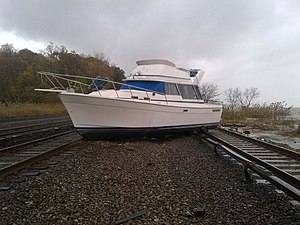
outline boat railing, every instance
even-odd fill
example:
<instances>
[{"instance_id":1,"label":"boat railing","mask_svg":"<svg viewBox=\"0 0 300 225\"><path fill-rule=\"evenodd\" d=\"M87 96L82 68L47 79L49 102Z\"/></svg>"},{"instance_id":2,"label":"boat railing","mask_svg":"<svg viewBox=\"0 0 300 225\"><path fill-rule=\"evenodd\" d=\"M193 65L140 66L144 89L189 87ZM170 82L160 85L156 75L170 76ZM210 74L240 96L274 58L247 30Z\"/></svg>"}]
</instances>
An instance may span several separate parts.
<instances>
[{"instance_id":1,"label":"boat railing","mask_svg":"<svg viewBox=\"0 0 300 225\"><path fill-rule=\"evenodd\" d=\"M121 98L120 97L117 86L127 86L131 96L131 99L136 99L136 97L133 93L134 90L144 91L146 95L146 98L150 103L151 99L149 93L163 95L167 105L168 101L166 94L164 93L140 87L119 82L109 80L108 78L102 78L98 77L94 78L90 77L74 75L65 74L61 74L49 72L43 72L41 71L37 72L41 77L42 83L44 83L43 76L53 87L49 89L35 89L40 90L62 92L77 92L86 94L92 91L96 91L102 97L101 91L109 82L114 89L117 98ZM85 83L84 81L89 81L89 83ZM101 81L101 86L100 84Z\"/></svg>"}]
</instances>

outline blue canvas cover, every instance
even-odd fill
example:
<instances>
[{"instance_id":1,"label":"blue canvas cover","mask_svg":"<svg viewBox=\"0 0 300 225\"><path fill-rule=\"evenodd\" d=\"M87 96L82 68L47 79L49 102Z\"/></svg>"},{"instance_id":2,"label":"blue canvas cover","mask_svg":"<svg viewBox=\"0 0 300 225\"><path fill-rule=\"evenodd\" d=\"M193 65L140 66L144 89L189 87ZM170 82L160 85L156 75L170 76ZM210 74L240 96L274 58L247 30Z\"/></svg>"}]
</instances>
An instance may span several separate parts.
<instances>
[{"instance_id":1,"label":"blue canvas cover","mask_svg":"<svg viewBox=\"0 0 300 225\"><path fill-rule=\"evenodd\" d=\"M122 85L120 89L123 90L128 90L129 88L129 86L126 86L129 85L131 85L130 88L131 90L142 90L146 89L154 92L165 93L165 84L164 82L156 81L127 81L126 84L128 84L126 85L123 85Z\"/></svg>"}]
</instances>

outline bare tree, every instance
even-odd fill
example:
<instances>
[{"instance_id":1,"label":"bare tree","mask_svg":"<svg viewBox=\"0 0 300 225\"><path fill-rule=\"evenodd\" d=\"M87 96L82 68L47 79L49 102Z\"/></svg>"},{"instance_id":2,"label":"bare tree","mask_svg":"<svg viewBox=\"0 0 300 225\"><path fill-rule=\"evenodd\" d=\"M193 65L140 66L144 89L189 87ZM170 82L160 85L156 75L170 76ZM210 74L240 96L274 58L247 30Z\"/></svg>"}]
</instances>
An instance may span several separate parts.
<instances>
[{"instance_id":1,"label":"bare tree","mask_svg":"<svg viewBox=\"0 0 300 225\"><path fill-rule=\"evenodd\" d=\"M230 88L226 90L225 91L225 98L228 104L230 110L241 108L247 108L251 107L259 96L259 92L257 88L246 88L243 92L238 88L232 89L234 88Z\"/></svg>"},{"instance_id":2,"label":"bare tree","mask_svg":"<svg viewBox=\"0 0 300 225\"><path fill-rule=\"evenodd\" d=\"M232 89L234 88L230 88L226 90L225 91L225 99L229 105L229 109L232 110L238 108L242 93L242 91L238 88Z\"/></svg>"},{"instance_id":3,"label":"bare tree","mask_svg":"<svg viewBox=\"0 0 300 225\"><path fill-rule=\"evenodd\" d=\"M244 108L248 108L253 105L255 101L259 96L259 92L257 88L246 88L244 92L240 95L239 102L241 107Z\"/></svg>"},{"instance_id":4,"label":"bare tree","mask_svg":"<svg viewBox=\"0 0 300 225\"><path fill-rule=\"evenodd\" d=\"M211 100L220 95L219 90L217 85L210 83L205 83L201 85L200 84L199 90L202 96L202 98L205 102L209 102L207 101Z\"/></svg>"}]
</instances>

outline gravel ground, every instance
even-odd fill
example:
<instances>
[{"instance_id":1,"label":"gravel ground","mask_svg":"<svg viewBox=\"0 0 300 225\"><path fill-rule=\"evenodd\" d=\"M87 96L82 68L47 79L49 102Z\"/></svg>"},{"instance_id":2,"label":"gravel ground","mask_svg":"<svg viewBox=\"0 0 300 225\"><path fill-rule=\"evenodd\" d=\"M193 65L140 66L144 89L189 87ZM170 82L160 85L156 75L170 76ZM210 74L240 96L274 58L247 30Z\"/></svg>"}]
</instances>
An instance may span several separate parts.
<instances>
[{"instance_id":1,"label":"gravel ground","mask_svg":"<svg viewBox=\"0 0 300 225\"><path fill-rule=\"evenodd\" d=\"M241 171L231 165L228 160L217 157L211 149L202 144L196 136L157 140L145 140L121 142L100 141L96 142L86 142L76 147L72 155L67 155L57 165L53 165L36 177L32 178L27 178L26 182L15 184L11 190L0 192L0 224L112 224L137 212L141 212L145 214L123 224L300 224L300 210L289 203L286 196L276 192L272 186L254 183L248 184L243 182L243 175ZM196 207L206 211L197 217L192 213Z\"/></svg>"}]
</instances>

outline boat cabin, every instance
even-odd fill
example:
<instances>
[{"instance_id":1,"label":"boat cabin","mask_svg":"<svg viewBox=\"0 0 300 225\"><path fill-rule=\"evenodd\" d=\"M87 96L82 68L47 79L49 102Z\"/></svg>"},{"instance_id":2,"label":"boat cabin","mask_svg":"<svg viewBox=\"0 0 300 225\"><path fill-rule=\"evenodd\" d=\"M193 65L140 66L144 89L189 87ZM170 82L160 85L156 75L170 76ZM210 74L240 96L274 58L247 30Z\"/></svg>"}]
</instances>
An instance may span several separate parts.
<instances>
[{"instance_id":1,"label":"boat cabin","mask_svg":"<svg viewBox=\"0 0 300 225\"><path fill-rule=\"evenodd\" d=\"M137 66L125 80L124 79L125 85L121 86L120 90L129 90L151 91L155 93L166 95L176 96L180 96L184 99L188 99L201 100L202 98L198 86L204 74L204 71L197 69L193 69L189 70L181 68L177 68L174 63L167 60L159 59L152 59L148 60L143 60L137 61Z\"/></svg>"},{"instance_id":2,"label":"boat cabin","mask_svg":"<svg viewBox=\"0 0 300 225\"><path fill-rule=\"evenodd\" d=\"M202 99L197 85L179 84L166 82L158 81L145 81L127 80L129 81L125 81L125 84L121 86L120 90L128 90L128 89L132 90L149 91L154 93L170 95L176 95L180 96L184 99Z\"/></svg>"}]
</instances>

